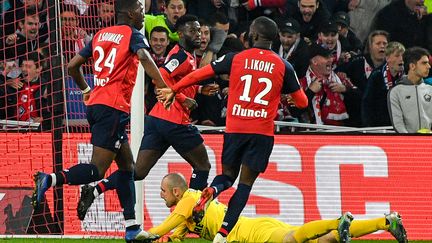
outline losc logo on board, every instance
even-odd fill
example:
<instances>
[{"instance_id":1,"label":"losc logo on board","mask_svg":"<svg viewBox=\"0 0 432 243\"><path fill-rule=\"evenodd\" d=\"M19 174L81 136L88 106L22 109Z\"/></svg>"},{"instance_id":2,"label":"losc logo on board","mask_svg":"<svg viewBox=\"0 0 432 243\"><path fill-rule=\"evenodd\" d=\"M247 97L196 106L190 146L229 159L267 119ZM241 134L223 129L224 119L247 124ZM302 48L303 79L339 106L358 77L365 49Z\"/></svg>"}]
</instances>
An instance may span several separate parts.
<instances>
[{"instance_id":1,"label":"losc logo on board","mask_svg":"<svg viewBox=\"0 0 432 243\"><path fill-rule=\"evenodd\" d=\"M23 188L15 187L13 188L0 188L0 209L2 213L0 215L0 222L3 222L0 225L0 234L24 234L27 232L27 228L32 215L33 209L31 205L31 201L32 189L28 188Z\"/></svg>"}]
</instances>

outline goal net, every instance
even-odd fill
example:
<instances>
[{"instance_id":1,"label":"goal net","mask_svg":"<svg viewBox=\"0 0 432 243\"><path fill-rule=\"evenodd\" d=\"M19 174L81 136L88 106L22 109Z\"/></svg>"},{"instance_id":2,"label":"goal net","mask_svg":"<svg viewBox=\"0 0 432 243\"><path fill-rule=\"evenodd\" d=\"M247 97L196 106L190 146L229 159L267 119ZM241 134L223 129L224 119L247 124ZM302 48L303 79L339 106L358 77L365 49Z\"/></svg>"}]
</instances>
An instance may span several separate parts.
<instances>
[{"instance_id":1,"label":"goal net","mask_svg":"<svg viewBox=\"0 0 432 243\"><path fill-rule=\"evenodd\" d=\"M1 3L1 30L3 34L0 49L0 162L0 208L4 214L0 213L0 235L48 234L53 235L81 235L120 236L124 231L123 219L117 196L111 191L96 200L85 220L81 222L76 215L76 207L81 187L75 186L57 187L49 190L43 203L39 209L33 210L30 203L33 189L33 174L38 171L49 173L56 172L78 163L90 163L92 147L89 143L90 136L86 116L86 109L82 101L81 91L68 75L66 67L71 58L88 43L99 29L113 25L115 20L113 0L84 1L68 0L46 0L34 1L6 0ZM87 83L92 86L93 80L91 69L92 59L82 69ZM114 165L109 173L116 169Z\"/></svg>"}]
</instances>

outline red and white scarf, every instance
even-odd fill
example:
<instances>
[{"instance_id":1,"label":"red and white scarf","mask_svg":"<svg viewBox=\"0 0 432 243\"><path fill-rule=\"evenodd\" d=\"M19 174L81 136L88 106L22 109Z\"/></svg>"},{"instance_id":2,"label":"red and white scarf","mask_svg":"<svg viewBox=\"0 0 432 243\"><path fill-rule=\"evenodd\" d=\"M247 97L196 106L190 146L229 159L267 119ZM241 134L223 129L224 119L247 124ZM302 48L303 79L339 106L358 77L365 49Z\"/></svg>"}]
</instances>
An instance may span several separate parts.
<instances>
[{"instance_id":1,"label":"red and white scarf","mask_svg":"<svg viewBox=\"0 0 432 243\"><path fill-rule=\"evenodd\" d=\"M395 77L393 77L389 69L389 67L387 63L386 63L383 68L382 70L384 82L385 85L387 90L394 86L395 82L401 75L401 73L397 73Z\"/></svg>"},{"instance_id":2,"label":"red and white scarf","mask_svg":"<svg viewBox=\"0 0 432 243\"><path fill-rule=\"evenodd\" d=\"M370 78L369 77L371 74L374 68L367 62L366 57L364 60L364 69L366 77L366 78Z\"/></svg>"},{"instance_id":3,"label":"red and white scarf","mask_svg":"<svg viewBox=\"0 0 432 243\"><path fill-rule=\"evenodd\" d=\"M340 78L332 71L328 79L323 81L322 88L319 92L316 93L312 100L313 111L316 120L316 124L336 125L340 125L341 121L346 119L349 117L343 100L344 98L342 94L334 92L332 92L328 85L333 82L343 84ZM308 87L313 81L316 76L310 68L306 71L306 87ZM323 99L324 95L325 93L325 102Z\"/></svg>"}]
</instances>

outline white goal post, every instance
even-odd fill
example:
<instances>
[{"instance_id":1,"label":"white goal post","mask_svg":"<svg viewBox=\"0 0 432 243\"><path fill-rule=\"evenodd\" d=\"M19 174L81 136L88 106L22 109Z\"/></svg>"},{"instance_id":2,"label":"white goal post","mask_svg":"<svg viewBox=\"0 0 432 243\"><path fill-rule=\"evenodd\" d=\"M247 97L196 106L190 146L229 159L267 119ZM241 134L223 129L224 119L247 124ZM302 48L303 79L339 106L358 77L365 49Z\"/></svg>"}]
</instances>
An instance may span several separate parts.
<instances>
[{"instance_id":1,"label":"white goal post","mask_svg":"<svg viewBox=\"0 0 432 243\"><path fill-rule=\"evenodd\" d=\"M145 80L144 68L139 64L136 82L133 92L131 102L131 130L130 134L131 138L131 149L134 156L134 160L136 161L141 141L144 131L144 109L144 82L148 82L150 80ZM136 204L135 208L137 221L139 224L143 224L144 216L144 206L143 181L135 181L136 197ZM145 10L145 0L139 0L143 5ZM145 28L141 29L141 33L145 34Z\"/></svg>"}]
</instances>

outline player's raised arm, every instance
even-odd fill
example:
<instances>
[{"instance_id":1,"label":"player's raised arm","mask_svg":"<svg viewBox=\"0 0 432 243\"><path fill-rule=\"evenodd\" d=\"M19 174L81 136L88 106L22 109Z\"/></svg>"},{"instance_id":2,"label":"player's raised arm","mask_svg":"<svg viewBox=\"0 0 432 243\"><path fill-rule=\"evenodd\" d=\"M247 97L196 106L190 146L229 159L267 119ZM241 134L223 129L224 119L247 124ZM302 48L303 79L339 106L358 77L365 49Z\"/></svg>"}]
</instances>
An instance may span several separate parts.
<instances>
[{"instance_id":1,"label":"player's raised arm","mask_svg":"<svg viewBox=\"0 0 432 243\"><path fill-rule=\"evenodd\" d=\"M138 57L147 74L153 79L153 81L158 88L163 88L167 87L166 83L165 83L159 70L148 52L148 51L143 48L142 48L137 51L137 53Z\"/></svg>"},{"instance_id":2,"label":"player's raised arm","mask_svg":"<svg viewBox=\"0 0 432 243\"><path fill-rule=\"evenodd\" d=\"M172 87L173 92L177 92L182 89L197 83L201 81L212 77L215 76L215 72L210 64L207 65L188 74Z\"/></svg>"},{"instance_id":3,"label":"player's raised arm","mask_svg":"<svg viewBox=\"0 0 432 243\"><path fill-rule=\"evenodd\" d=\"M87 60L88 59L84 57L79 54L77 54L72 58L67 67L69 75L70 75L81 90L83 94L83 101L86 102L89 98L91 89L90 88L88 84L87 84L81 71L81 67Z\"/></svg>"}]
</instances>

